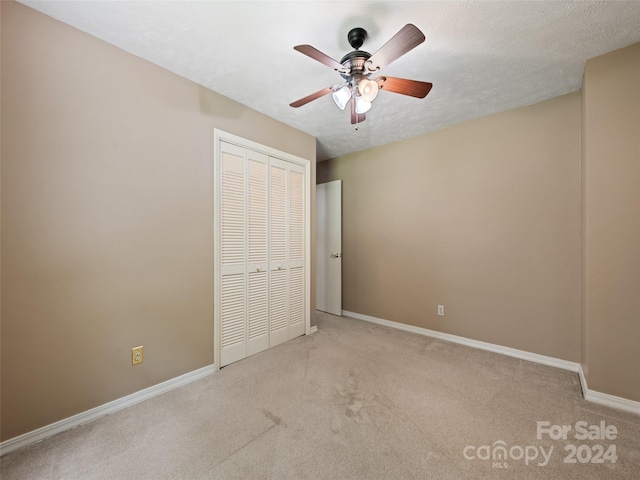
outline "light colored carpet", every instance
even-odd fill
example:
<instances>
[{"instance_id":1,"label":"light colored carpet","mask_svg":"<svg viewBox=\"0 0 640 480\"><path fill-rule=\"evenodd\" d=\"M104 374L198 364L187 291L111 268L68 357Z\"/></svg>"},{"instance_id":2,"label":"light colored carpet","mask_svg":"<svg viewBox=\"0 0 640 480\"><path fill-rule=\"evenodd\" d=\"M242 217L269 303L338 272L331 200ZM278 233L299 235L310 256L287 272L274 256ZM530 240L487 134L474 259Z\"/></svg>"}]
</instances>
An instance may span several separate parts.
<instances>
[{"instance_id":1,"label":"light colored carpet","mask_svg":"<svg viewBox=\"0 0 640 480\"><path fill-rule=\"evenodd\" d=\"M206 378L1 458L1 480L20 479L407 479L640 479L640 417L583 401L577 374L351 319L317 313L317 334L297 339L227 367ZM590 425L614 425L618 432L616 440L575 440L575 423L582 421ZM547 435L537 438L537 421L548 421L552 425L572 425L567 440L553 440ZM603 463L582 463L578 460L600 459L598 444L604 452L616 449L617 461L612 463L609 454ZM506 459L482 459L497 446L506 446ZM577 447L576 463L564 463L571 445ZM540 448L549 456L546 463Z\"/></svg>"}]
</instances>

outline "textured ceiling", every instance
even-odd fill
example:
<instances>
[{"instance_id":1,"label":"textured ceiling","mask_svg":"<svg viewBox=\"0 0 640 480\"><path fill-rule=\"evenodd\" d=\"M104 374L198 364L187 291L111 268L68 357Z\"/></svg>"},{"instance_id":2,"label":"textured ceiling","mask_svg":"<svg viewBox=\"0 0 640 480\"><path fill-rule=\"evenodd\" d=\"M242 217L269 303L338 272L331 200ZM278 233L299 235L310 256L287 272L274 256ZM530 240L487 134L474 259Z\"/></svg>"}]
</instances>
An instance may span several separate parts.
<instances>
[{"instance_id":1,"label":"textured ceiling","mask_svg":"<svg viewBox=\"0 0 640 480\"><path fill-rule=\"evenodd\" d=\"M253 1L20 1L31 7L318 138L318 161L414 136L485 115L519 107L580 89L585 60L640 41L640 1L408 1ZM294 45L309 44L338 61L351 50L346 33L353 27L364 27L370 35L361 49L373 53L407 23L413 23L426 35L426 41L382 70L381 74L431 82L435 85L425 100L382 91L357 131L350 123L348 111L340 111L328 95L295 110L288 103L342 80L335 71L293 50Z\"/></svg>"}]
</instances>

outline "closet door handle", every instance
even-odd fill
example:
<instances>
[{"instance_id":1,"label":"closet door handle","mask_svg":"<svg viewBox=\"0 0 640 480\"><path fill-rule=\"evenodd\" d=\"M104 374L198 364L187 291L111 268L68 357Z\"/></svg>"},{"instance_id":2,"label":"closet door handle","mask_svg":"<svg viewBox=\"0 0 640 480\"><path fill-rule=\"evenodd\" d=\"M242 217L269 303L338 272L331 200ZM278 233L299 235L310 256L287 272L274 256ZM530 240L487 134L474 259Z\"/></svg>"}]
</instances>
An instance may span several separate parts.
<instances>
[{"instance_id":1,"label":"closet door handle","mask_svg":"<svg viewBox=\"0 0 640 480\"><path fill-rule=\"evenodd\" d=\"M330 253L330 257L333 258L340 258L342 257L342 253L338 252L339 253L331 254Z\"/></svg>"}]
</instances>

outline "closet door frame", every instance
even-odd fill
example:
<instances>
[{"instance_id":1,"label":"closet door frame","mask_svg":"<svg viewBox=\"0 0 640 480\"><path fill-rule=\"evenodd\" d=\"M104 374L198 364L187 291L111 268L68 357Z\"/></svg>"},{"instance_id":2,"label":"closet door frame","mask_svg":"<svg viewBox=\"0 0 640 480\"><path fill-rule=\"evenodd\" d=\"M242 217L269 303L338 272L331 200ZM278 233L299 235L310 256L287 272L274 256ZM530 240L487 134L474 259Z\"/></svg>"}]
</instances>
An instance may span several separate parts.
<instances>
[{"instance_id":1,"label":"closet door frame","mask_svg":"<svg viewBox=\"0 0 640 480\"><path fill-rule=\"evenodd\" d=\"M305 334L310 334L310 307L311 255L310 247L311 243L311 227L310 223L311 215L311 161L252 141L218 129L214 129L213 162L213 200L214 218L213 229L214 245L213 266L214 290L213 294L214 298L214 365L220 367L221 343L221 280L222 280L220 259L221 241L221 222L219 205L221 201L221 190L218 185L219 181L221 160L221 142L225 142L281 160L304 168L305 210L304 242L305 290L304 294L305 314Z\"/></svg>"}]
</instances>

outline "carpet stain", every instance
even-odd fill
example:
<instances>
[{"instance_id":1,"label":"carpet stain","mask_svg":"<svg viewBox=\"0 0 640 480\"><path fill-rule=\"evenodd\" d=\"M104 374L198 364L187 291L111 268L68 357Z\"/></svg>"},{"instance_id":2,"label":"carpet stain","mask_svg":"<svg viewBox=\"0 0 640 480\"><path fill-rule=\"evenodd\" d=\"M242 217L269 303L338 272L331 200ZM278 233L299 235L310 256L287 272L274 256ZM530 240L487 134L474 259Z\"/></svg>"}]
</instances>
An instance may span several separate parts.
<instances>
[{"instance_id":1,"label":"carpet stain","mask_svg":"<svg viewBox=\"0 0 640 480\"><path fill-rule=\"evenodd\" d=\"M286 426L283 422L281 418L277 416L268 410L264 409L262 409L262 411L263 415L274 423L274 425L279 426Z\"/></svg>"},{"instance_id":2,"label":"carpet stain","mask_svg":"<svg viewBox=\"0 0 640 480\"><path fill-rule=\"evenodd\" d=\"M362 402L352 397L350 397L347 402L345 410L345 415L351 418L360 416L360 410L364 404Z\"/></svg>"},{"instance_id":3,"label":"carpet stain","mask_svg":"<svg viewBox=\"0 0 640 480\"><path fill-rule=\"evenodd\" d=\"M341 432L342 431L340 421L339 423L339 419L335 418L332 422L330 426L331 431L336 435L339 435Z\"/></svg>"},{"instance_id":4,"label":"carpet stain","mask_svg":"<svg viewBox=\"0 0 640 480\"><path fill-rule=\"evenodd\" d=\"M335 390L340 396L344 398L345 404L344 414L347 418L359 421L363 420L363 416L361 410L365 405L365 399L359 388L357 377L354 369L350 369L349 373L344 385L335 385Z\"/></svg>"}]
</instances>

